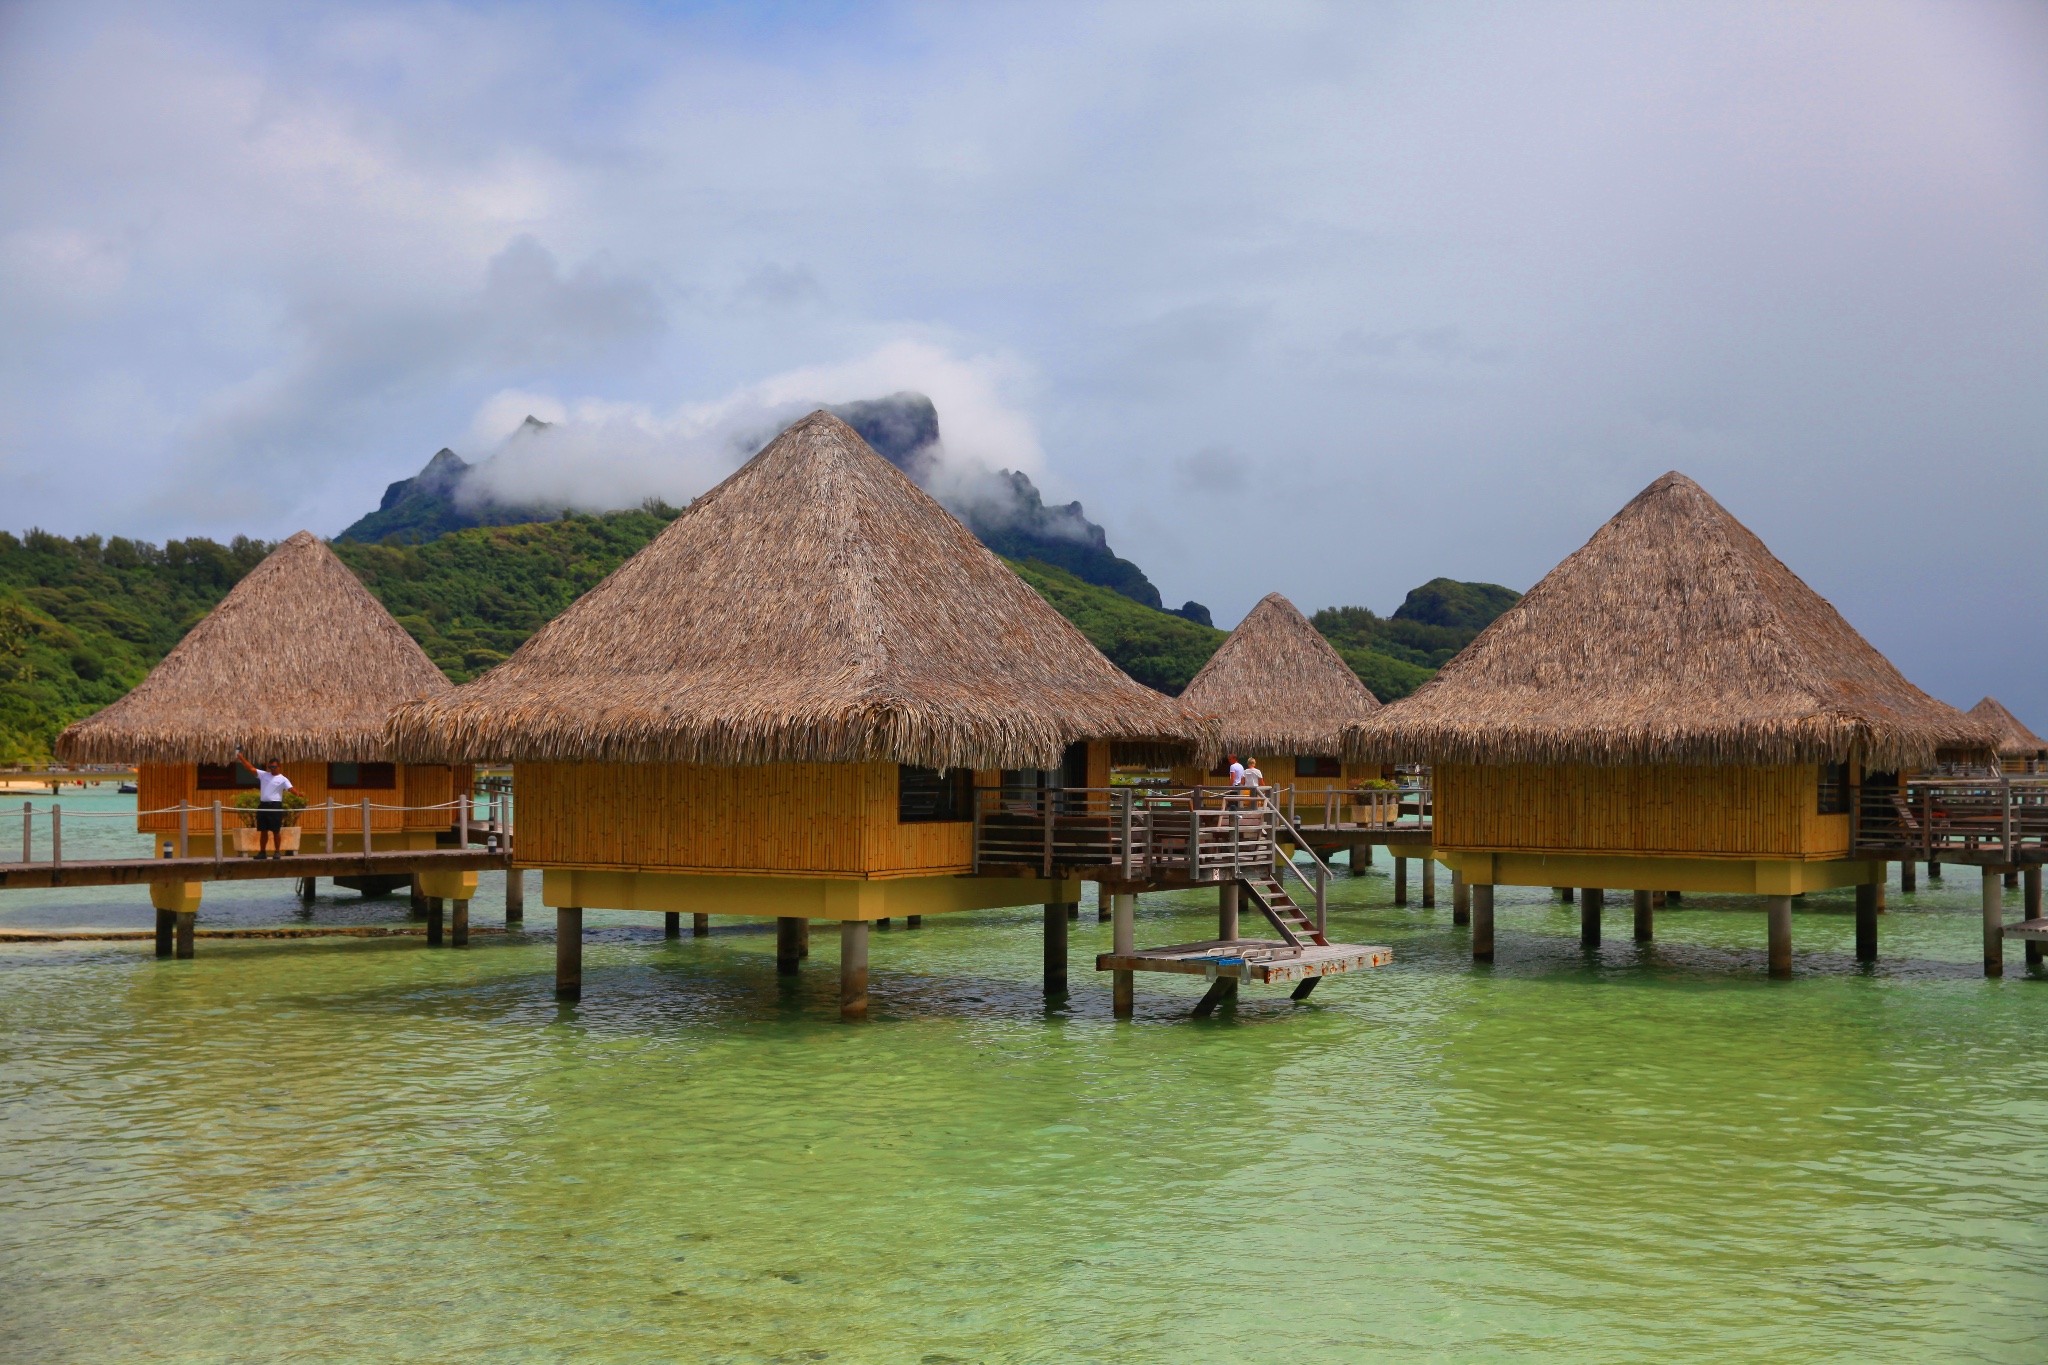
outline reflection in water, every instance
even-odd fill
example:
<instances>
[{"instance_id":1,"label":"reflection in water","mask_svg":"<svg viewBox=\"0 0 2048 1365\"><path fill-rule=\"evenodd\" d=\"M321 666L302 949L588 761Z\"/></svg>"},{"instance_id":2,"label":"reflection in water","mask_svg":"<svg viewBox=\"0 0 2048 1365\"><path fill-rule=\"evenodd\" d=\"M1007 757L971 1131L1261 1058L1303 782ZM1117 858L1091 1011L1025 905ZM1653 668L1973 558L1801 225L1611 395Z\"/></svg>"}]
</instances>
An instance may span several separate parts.
<instances>
[{"instance_id":1,"label":"reflection in water","mask_svg":"<svg viewBox=\"0 0 2048 1365\"><path fill-rule=\"evenodd\" d=\"M208 941L193 963L156 963L142 944L0 947L0 1356L27 1360L1241 1360L1255 1357L2036 1359L2048 1285L2043 1255L2047 979L1976 977L1975 881L1894 900L1877 971L1855 966L1848 897L1811 896L1795 927L1800 979L1764 980L1762 917L1707 898L1660 918L1660 943L1579 952L1576 913L1535 892L1502 896L1498 966L1474 970L1446 909L1392 908L1384 874L1335 885L1341 936L1395 946L1395 967L1329 983L1304 1007L1260 990L1232 1018L1186 1020L1202 981L1141 977L1138 1021L1118 1026L1087 960L1108 934L1089 911L1074 931L1075 994L1049 1009L1038 993L1036 909L947 918L873 937L875 1019L839 1024L830 934L793 985L774 977L771 928L721 924L710 939L663 942L656 920L594 913L583 1003L556 1005L544 933L429 953L416 940ZM146 923L131 891L0 902L0 924ZM300 911L282 885L208 892L212 923L290 923ZM1211 898L1147 897L1142 939L1199 937ZM312 907L315 921L403 921L405 904L339 895Z\"/></svg>"}]
</instances>

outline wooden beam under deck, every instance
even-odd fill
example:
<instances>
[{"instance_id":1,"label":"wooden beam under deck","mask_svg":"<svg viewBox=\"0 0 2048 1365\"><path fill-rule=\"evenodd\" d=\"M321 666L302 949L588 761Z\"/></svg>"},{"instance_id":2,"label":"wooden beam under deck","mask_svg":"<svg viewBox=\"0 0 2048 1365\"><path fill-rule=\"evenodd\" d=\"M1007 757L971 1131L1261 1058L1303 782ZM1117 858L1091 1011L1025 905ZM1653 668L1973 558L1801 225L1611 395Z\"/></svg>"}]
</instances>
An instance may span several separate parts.
<instances>
[{"instance_id":1,"label":"wooden beam under deck","mask_svg":"<svg viewBox=\"0 0 2048 1365\"><path fill-rule=\"evenodd\" d=\"M513 856L508 852L477 849L440 849L324 855L300 855L279 859L183 857L0 864L0 890L85 886L144 885L155 882L192 882L402 875L432 871L510 870Z\"/></svg>"},{"instance_id":2,"label":"wooden beam under deck","mask_svg":"<svg viewBox=\"0 0 2048 1365\"><path fill-rule=\"evenodd\" d=\"M1322 946L1307 944L1295 950L1281 940L1237 939L1209 941L1099 954L1096 970L1124 972L1149 971L1275 983L1280 983L1388 965L1393 958L1390 947L1340 944Z\"/></svg>"}]
</instances>

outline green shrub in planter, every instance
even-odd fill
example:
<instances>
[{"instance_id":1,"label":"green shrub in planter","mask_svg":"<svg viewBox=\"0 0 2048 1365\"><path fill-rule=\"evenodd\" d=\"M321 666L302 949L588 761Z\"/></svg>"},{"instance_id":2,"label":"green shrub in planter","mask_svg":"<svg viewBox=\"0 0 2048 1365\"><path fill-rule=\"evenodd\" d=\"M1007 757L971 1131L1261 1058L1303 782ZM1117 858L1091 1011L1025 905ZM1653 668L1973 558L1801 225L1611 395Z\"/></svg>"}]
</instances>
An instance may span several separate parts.
<instances>
[{"instance_id":1,"label":"green shrub in planter","mask_svg":"<svg viewBox=\"0 0 2048 1365\"><path fill-rule=\"evenodd\" d=\"M246 791L237 796L233 804L239 814L244 827L253 828L255 824L255 815L260 800L258 792ZM283 800L284 810L282 824L287 827L295 826L298 822L298 814L310 803L295 791L288 791Z\"/></svg>"}]
</instances>

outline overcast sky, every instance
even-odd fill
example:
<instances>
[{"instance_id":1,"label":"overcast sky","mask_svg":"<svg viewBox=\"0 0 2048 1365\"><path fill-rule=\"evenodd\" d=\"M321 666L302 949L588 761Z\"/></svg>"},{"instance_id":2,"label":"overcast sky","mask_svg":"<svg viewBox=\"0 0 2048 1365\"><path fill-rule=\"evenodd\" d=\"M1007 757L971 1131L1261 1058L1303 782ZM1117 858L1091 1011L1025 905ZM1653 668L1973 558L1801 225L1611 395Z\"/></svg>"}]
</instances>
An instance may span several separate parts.
<instances>
[{"instance_id":1,"label":"overcast sky","mask_svg":"<svg viewBox=\"0 0 2048 1365\"><path fill-rule=\"evenodd\" d=\"M638 483L686 497L723 471L704 437L752 406L929 391L954 455L1028 470L1053 499L1077 498L1172 601L1199 598L1227 625L1276 587L1305 609L1347 602L1391 611L1406 589L1438 574L1526 588L1666 468L1694 475L1922 686L1963 706L1989 691L2048 726L2048 5L1947 3L1013 5L121 6L69 0L0 11L0 525L147 536L335 533L442 445L483 456L529 411L576 428L595 497Z\"/></svg>"}]
</instances>

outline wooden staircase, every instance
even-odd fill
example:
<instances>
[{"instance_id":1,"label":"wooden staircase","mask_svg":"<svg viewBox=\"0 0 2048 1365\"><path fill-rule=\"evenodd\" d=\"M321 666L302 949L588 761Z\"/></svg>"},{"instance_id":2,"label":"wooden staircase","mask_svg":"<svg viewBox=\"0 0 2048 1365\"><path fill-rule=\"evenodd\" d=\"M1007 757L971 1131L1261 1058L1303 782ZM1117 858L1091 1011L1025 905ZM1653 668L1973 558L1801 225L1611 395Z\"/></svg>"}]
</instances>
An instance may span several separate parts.
<instances>
[{"instance_id":1,"label":"wooden staircase","mask_svg":"<svg viewBox=\"0 0 2048 1365\"><path fill-rule=\"evenodd\" d=\"M1291 898L1277 877L1269 874L1254 874L1239 878L1240 884L1258 909L1277 930L1290 947L1330 946L1325 934L1316 927L1314 916Z\"/></svg>"}]
</instances>

